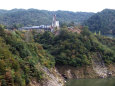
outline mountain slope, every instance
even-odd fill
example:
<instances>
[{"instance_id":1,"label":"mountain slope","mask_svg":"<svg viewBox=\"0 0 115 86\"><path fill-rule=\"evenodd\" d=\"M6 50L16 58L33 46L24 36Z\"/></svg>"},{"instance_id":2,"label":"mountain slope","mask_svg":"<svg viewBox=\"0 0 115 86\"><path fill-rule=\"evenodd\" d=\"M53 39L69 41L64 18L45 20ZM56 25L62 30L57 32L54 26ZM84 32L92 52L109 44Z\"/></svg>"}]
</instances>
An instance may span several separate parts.
<instances>
[{"instance_id":1,"label":"mountain slope","mask_svg":"<svg viewBox=\"0 0 115 86\"><path fill-rule=\"evenodd\" d=\"M90 27L89 28L89 29L94 32L96 31L97 32L101 31L102 34L110 34L115 35L115 10L110 9L106 9L104 10L100 12L99 12L91 17L86 21L85 22L84 24Z\"/></svg>"},{"instance_id":2,"label":"mountain slope","mask_svg":"<svg viewBox=\"0 0 115 86\"><path fill-rule=\"evenodd\" d=\"M16 24L18 24L22 26L36 25L47 24L45 25L53 23L52 22L52 17L55 13L57 16L57 20L59 20L61 24L62 23L68 23L72 22L72 21L76 23L80 23L92 16L94 13L81 12L77 12L63 11L48 11L44 10L30 9L27 10L23 9L15 9L11 10L0 10L0 24L2 24L10 26Z\"/></svg>"},{"instance_id":3,"label":"mountain slope","mask_svg":"<svg viewBox=\"0 0 115 86\"><path fill-rule=\"evenodd\" d=\"M54 36L54 34L50 32L46 32L42 34L40 33L34 36L35 41L43 45L43 48L47 50L55 57L56 63L56 64L67 65L78 67L79 66L90 65L91 63L91 58L94 52L95 54L99 52L101 56L104 61L104 63L106 63L108 64L113 62L113 64L115 60L115 56L114 52L115 52L113 48L107 46L107 44L102 44L98 37L98 35L96 36L90 32L87 28L88 27L82 27L81 30L82 30L81 33L78 34L78 33L70 31L67 29L61 29L58 35ZM102 39L104 38L100 36L101 40ZM114 42L113 44L115 44Z\"/></svg>"},{"instance_id":4,"label":"mountain slope","mask_svg":"<svg viewBox=\"0 0 115 86\"><path fill-rule=\"evenodd\" d=\"M95 77L99 77L97 76L103 77L105 73L106 75L108 70L107 68L106 70L106 65L112 64L115 63L115 46L115 39L112 39L92 34L87 28L88 27L80 27L81 31L80 33L72 32L72 31L65 28L59 30L59 34L55 36L55 33L48 32L40 33L34 30L30 31L26 31L10 30L4 28L4 26L0 25L0 86L28 86L30 83L30 86L63 86L64 82L64 81L63 77L67 79L66 75L70 75L70 78L76 78L74 77L82 78L89 77L87 78ZM64 67L62 72L58 73L59 69L64 66L68 67L68 66L72 68L74 70L67 69ZM102 68L100 70L94 71L95 69L92 68L92 65L96 66L96 69ZM78 70L77 74L74 72ZM59 66L57 71L56 67ZM96 64L97 60L99 62ZM79 28L75 28L73 29L77 29ZM81 70L80 72L78 71ZM63 73L62 75L60 74Z\"/></svg>"},{"instance_id":5,"label":"mountain slope","mask_svg":"<svg viewBox=\"0 0 115 86\"><path fill-rule=\"evenodd\" d=\"M11 31L5 30L1 25L0 27L0 86L28 86L31 81L36 80L38 80L35 82L39 82L40 85L41 83L41 79L43 82L43 77L45 77L45 81L47 82L52 81L52 78L54 76L50 70L49 69L55 66L55 62L54 57L53 57L44 50L40 44L33 42L32 38L32 34L31 33L29 37L31 36L30 40L26 42L26 34L25 32L15 31ZM49 75L45 75L45 73L48 71L50 71ZM51 78L50 76L50 81L48 77L50 75L52 74L52 76ZM60 77L55 76L55 79ZM58 79L57 80L56 84L58 81ZM56 68L52 69L54 70ZM47 69L47 71L44 70ZM56 72L55 70L54 73ZM30 86L32 86L31 84ZM38 84L37 86L39 86ZM47 86L46 84L45 86Z\"/></svg>"},{"instance_id":6,"label":"mountain slope","mask_svg":"<svg viewBox=\"0 0 115 86\"><path fill-rule=\"evenodd\" d=\"M80 77L81 78L91 77L95 77L98 75L100 77L107 77L109 72L107 71L109 71L106 66L110 65L108 64L113 64L115 61L115 56L114 51L115 53L115 48L111 46L113 46L115 44L114 39L112 39L97 35L95 35L88 30L87 27L82 27L80 33L73 32L65 28L60 30L59 34L55 36L55 35L50 32L46 32L42 34L40 33L34 36L35 42L41 43L43 46L43 48L49 51L49 53L55 57L56 65L58 68L61 74L68 78L76 77L76 78ZM78 73L78 70L83 71ZM75 28L73 29L77 29L79 28ZM87 71L87 67L89 68ZM84 68L82 69L80 70L80 68ZM95 76L95 72L97 75ZM82 75L84 76L79 76ZM79 69L76 69L77 68ZM88 71L89 70L91 71Z\"/></svg>"}]
</instances>

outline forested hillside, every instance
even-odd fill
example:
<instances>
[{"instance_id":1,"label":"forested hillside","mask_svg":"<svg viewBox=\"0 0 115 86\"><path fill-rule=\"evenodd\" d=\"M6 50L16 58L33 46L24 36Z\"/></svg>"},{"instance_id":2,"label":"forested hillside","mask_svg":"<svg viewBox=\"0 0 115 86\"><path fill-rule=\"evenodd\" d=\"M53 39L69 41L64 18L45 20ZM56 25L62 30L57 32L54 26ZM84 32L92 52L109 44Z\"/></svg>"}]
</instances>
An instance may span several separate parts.
<instances>
[{"instance_id":1,"label":"forested hillside","mask_svg":"<svg viewBox=\"0 0 115 86\"><path fill-rule=\"evenodd\" d=\"M33 78L35 78L38 82L42 80L43 78L43 73L45 73L41 70L41 66L44 66L48 68L54 67L55 63L54 57L53 57L44 50L40 44L36 43L33 42L32 38L28 41L26 43L25 39L26 40L25 32L15 31L11 31L5 30L3 26L0 26L0 86L24 86L28 85Z\"/></svg>"},{"instance_id":2,"label":"forested hillside","mask_svg":"<svg viewBox=\"0 0 115 86\"><path fill-rule=\"evenodd\" d=\"M110 9L106 9L102 11L97 13L91 17L86 21L85 22L84 24L90 27L89 28L89 29L94 32L96 31L97 32L101 31L101 33L106 35L107 34L115 35L115 10Z\"/></svg>"},{"instance_id":3,"label":"forested hillside","mask_svg":"<svg viewBox=\"0 0 115 86\"><path fill-rule=\"evenodd\" d=\"M36 80L36 84L37 82L40 84L49 80L51 80L51 78L50 79L48 78L53 76L53 80L52 81L53 83L56 76L57 77L58 74L55 69L52 73L50 69L55 67L55 65L64 65L78 68L77 67L81 68L85 66L89 66L92 65L92 58L96 56L100 55L102 59L106 65L115 63L115 47L114 49L115 44L115 40L97 35L95 35L89 31L87 27L78 28L81 29L81 33L73 32L72 32L66 28L63 28L58 31L58 34L52 33L47 31L42 33L40 31L40 33L35 30L28 31L8 30L2 25L0 25L0 85L3 86L27 86L30 84L32 80ZM60 85L61 81L62 83L62 79L59 79L59 76L57 81ZM46 86L57 86L55 85L43 85ZM51 81L47 83L51 84ZM55 78L53 75L54 74Z\"/></svg>"},{"instance_id":4,"label":"forested hillside","mask_svg":"<svg viewBox=\"0 0 115 86\"><path fill-rule=\"evenodd\" d=\"M96 53L100 53L100 54L102 58L106 64L114 63L115 61L115 56L114 51L115 53L115 48L114 48L111 46L115 44L114 42L115 40L110 39L105 37L103 38L102 36L96 35L95 35L88 30L87 27L82 27L82 31L83 30L79 35L77 32L72 32L65 28L65 29L60 30L60 34L56 36L50 32L46 32L42 34L35 35L34 40L35 38L35 41L43 45L43 48L49 51L51 55L53 55L55 58L57 66L58 65L68 65L77 67L79 66L90 65L92 64L91 59L93 58L91 57L96 55ZM111 40L110 44L106 43L110 41Z\"/></svg>"},{"instance_id":5,"label":"forested hillside","mask_svg":"<svg viewBox=\"0 0 115 86\"><path fill-rule=\"evenodd\" d=\"M55 13L57 17L57 21L58 19L60 22L60 24L65 23L75 22L77 24L83 22L85 20L86 20L94 14L94 13L81 12L77 12L63 11L48 11L44 10L30 9L27 10L23 9L15 9L11 10L0 10L0 24L8 25L9 26L14 26L12 25L20 27L23 26L39 25L43 24L41 25L45 24L46 26L47 24L51 25L52 21L52 18Z\"/></svg>"}]
</instances>

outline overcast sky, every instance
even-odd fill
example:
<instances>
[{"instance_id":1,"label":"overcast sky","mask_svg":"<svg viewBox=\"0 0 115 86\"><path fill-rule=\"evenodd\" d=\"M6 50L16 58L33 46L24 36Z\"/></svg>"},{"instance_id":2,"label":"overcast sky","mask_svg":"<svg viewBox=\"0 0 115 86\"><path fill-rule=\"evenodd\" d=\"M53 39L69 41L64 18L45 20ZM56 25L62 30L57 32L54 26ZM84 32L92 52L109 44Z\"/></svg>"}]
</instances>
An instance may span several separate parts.
<instances>
[{"instance_id":1,"label":"overcast sky","mask_svg":"<svg viewBox=\"0 0 115 86\"><path fill-rule=\"evenodd\" d=\"M106 8L113 9L115 9L115 0L0 0L0 9L6 9L8 10L16 8L21 8L26 9L33 8L43 10L48 10L52 11L59 10L74 11L74 12L78 11L89 12L97 12L102 10Z\"/></svg>"}]
</instances>

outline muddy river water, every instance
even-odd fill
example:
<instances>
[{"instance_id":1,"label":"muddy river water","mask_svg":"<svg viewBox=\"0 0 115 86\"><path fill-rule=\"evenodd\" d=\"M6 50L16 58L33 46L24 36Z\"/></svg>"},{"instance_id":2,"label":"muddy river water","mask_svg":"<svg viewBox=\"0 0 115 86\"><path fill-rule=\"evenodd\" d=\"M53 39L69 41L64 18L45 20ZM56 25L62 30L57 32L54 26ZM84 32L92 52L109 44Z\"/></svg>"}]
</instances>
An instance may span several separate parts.
<instances>
[{"instance_id":1,"label":"muddy river water","mask_svg":"<svg viewBox=\"0 0 115 86\"><path fill-rule=\"evenodd\" d=\"M115 86L115 78L108 78L104 79L79 79L71 80L67 81L67 85L65 86Z\"/></svg>"}]
</instances>

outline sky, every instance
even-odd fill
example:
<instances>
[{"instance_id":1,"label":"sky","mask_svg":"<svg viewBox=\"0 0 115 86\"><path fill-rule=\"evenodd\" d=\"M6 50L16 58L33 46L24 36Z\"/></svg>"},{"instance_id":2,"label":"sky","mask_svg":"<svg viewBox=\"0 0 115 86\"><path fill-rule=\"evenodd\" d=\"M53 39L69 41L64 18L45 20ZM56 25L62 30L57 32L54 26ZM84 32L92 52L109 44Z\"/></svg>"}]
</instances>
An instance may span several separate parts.
<instances>
[{"instance_id":1,"label":"sky","mask_svg":"<svg viewBox=\"0 0 115 86\"><path fill-rule=\"evenodd\" d=\"M0 0L0 9L5 9L10 10L15 8L20 9L26 9L33 8L41 10L45 10L54 11L59 10L72 11L76 12L80 11L85 12L97 12L101 11L106 8L111 9L115 9L115 0Z\"/></svg>"}]
</instances>

